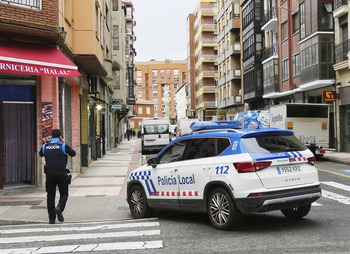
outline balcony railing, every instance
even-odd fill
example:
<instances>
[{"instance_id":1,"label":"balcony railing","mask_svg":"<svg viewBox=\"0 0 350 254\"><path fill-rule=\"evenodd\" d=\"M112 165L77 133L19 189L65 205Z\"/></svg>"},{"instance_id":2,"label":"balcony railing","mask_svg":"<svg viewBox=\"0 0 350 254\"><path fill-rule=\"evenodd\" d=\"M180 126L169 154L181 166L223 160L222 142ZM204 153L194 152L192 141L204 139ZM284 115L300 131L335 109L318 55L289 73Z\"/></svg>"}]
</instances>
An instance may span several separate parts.
<instances>
[{"instance_id":1,"label":"balcony railing","mask_svg":"<svg viewBox=\"0 0 350 254\"><path fill-rule=\"evenodd\" d=\"M338 9L339 8L344 5L348 5L349 4L349 0L334 0L334 10Z\"/></svg>"},{"instance_id":2,"label":"balcony railing","mask_svg":"<svg viewBox=\"0 0 350 254\"><path fill-rule=\"evenodd\" d=\"M11 4L22 6L30 8L41 9L42 4L42 0L0 0L0 3Z\"/></svg>"},{"instance_id":3,"label":"balcony railing","mask_svg":"<svg viewBox=\"0 0 350 254\"><path fill-rule=\"evenodd\" d=\"M272 46L264 48L263 52L262 53L262 60L264 60L268 58L273 56L277 56L278 54L278 47L276 43L272 45Z\"/></svg>"},{"instance_id":4,"label":"balcony railing","mask_svg":"<svg viewBox=\"0 0 350 254\"><path fill-rule=\"evenodd\" d=\"M262 17L261 27L262 26L263 26L270 20L275 18L276 20L277 18L277 10L276 6L275 6L270 9L271 10L266 11Z\"/></svg>"},{"instance_id":5,"label":"balcony railing","mask_svg":"<svg viewBox=\"0 0 350 254\"><path fill-rule=\"evenodd\" d=\"M338 63L348 60L349 48L350 40L348 40L336 45L335 48L335 62Z\"/></svg>"}]
</instances>

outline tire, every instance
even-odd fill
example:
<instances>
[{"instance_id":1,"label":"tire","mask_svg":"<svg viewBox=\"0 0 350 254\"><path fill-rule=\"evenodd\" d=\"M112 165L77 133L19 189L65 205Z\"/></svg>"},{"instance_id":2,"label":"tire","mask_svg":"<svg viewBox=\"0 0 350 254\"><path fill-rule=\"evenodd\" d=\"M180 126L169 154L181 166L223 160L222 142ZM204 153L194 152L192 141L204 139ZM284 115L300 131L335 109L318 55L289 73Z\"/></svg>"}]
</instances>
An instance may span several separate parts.
<instances>
[{"instance_id":1,"label":"tire","mask_svg":"<svg viewBox=\"0 0 350 254\"><path fill-rule=\"evenodd\" d=\"M147 203L147 199L144 190L138 185L136 185L131 188L130 193L128 198L129 202L129 208L132 215L134 219L144 218L149 217L151 214L151 209L148 205Z\"/></svg>"},{"instance_id":2,"label":"tire","mask_svg":"<svg viewBox=\"0 0 350 254\"><path fill-rule=\"evenodd\" d=\"M297 219L298 219L302 218L308 214L311 208L311 204L307 205L306 205L289 209L284 209L280 211L288 218Z\"/></svg>"},{"instance_id":3,"label":"tire","mask_svg":"<svg viewBox=\"0 0 350 254\"><path fill-rule=\"evenodd\" d=\"M229 193L225 189L221 188L216 188L210 193L208 201L208 214L211 222L214 227L218 229L225 230L231 229L239 224L242 218L242 214L233 202L231 197Z\"/></svg>"}]
</instances>

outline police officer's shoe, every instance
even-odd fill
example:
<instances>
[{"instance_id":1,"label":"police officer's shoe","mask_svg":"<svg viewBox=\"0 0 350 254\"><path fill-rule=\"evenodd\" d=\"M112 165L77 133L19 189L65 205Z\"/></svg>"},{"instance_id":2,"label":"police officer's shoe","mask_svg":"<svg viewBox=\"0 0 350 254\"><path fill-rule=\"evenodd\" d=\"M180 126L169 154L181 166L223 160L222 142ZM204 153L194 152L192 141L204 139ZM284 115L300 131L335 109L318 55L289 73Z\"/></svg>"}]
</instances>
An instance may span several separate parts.
<instances>
[{"instance_id":1,"label":"police officer's shoe","mask_svg":"<svg viewBox=\"0 0 350 254\"><path fill-rule=\"evenodd\" d=\"M55 219L51 220L49 220L50 225L51 224L55 224Z\"/></svg>"},{"instance_id":2,"label":"police officer's shoe","mask_svg":"<svg viewBox=\"0 0 350 254\"><path fill-rule=\"evenodd\" d=\"M58 221L63 222L64 222L64 218L61 210L59 207L56 207L54 210L57 216Z\"/></svg>"}]
</instances>

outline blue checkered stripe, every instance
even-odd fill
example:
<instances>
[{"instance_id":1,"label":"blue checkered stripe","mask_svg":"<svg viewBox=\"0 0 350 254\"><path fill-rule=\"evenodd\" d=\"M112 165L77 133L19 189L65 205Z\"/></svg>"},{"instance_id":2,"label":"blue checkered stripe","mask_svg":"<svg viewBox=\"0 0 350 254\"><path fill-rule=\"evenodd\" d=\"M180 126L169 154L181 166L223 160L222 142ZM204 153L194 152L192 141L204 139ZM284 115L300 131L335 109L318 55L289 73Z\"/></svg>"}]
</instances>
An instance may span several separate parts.
<instances>
[{"instance_id":1,"label":"blue checkered stripe","mask_svg":"<svg viewBox=\"0 0 350 254\"><path fill-rule=\"evenodd\" d=\"M129 179L130 181L135 180L142 180L144 181L148 192L150 196L156 196L157 192L155 187L153 181L150 176L151 176L151 171L140 171L138 172L133 172L130 174Z\"/></svg>"}]
</instances>

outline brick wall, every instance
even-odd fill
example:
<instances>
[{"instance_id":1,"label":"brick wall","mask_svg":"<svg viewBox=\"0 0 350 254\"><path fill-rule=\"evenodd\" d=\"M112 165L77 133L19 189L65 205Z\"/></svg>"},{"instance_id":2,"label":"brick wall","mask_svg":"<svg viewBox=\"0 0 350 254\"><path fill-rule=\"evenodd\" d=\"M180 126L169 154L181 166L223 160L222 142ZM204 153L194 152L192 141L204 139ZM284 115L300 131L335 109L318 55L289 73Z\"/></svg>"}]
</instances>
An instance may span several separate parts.
<instances>
[{"instance_id":1,"label":"brick wall","mask_svg":"<svg viewBox=\"0 0 350 254\"><path fill-rule=\"evenodd\" d=\"M19 5L15 5L3 3L4 2L0 3L0 23L9 23L17 25L40 29L51 30L57 30L58 24L58 0L42 0L42 9L40 10L23 7Z\"/></svg>"}]
</instances>

